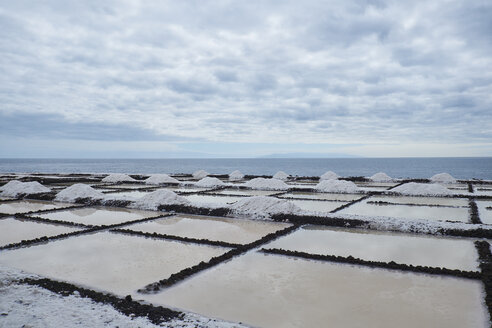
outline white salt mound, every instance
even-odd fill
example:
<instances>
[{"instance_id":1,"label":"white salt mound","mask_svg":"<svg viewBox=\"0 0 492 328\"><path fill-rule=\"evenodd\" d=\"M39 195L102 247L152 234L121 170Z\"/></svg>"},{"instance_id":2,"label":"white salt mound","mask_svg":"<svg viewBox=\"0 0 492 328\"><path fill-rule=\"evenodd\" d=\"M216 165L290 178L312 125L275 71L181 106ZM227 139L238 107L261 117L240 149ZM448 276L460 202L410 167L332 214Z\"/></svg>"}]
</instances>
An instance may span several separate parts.
<instances>
[{"instance_id":1,"label":"white salt mound","mask_svg":"<svg viewBox=\"0 0 492 328\"><path fill-rule=\"evenodd\" d=\"M270 216L274 214L291 214L300 213L301 209L289 201L272 197L260 196L255 196L242 199L230 205L229 206L234 213L242 215L249 215L255 218L265 218Z\"/></svg>"},{"instance_id":2,"label":"white salt mound","mask_svg":"<svg viewBox=\"0 0 492 328\"><path fill-rule=\"evenodd\" d=\"M195 186L200 187L214 187L223 186L224 184L222 181L217 178L213 177L206 177L202 179L195 183Z\"/></svg>"},{"instance_id":3,"label":"white salt mound","mask_svg":"<svg viewBox=\"0 0 492 328\"><path fill-rule=\"evenodd\" d=\"M273 177L274 179L283 180L281 181L286 181L289 177L289 175L282 171L278 171Z\"/></svg>"},{"instance_id":4,"label":"white salt mound","mask_svg":"<svg viewBox=\"0 0 492 328\"><path fill-rule=\"evenodd\" d=\"M49 192L52 190L35 181L33 182L22 182L13 180L15 181L11 181L2 187L2 192L0 195L6 197L16 197L21 194L33 194Z\"/></svg>"},{"instance_id":5,"label":"white salt mound","mask_svg":"<svg viewBox=\"0 0 492 328\"><path fill-rule=\"evenodd\" d=\"M155 174L148 177L145 181L146 184L155 185L163 184L168 183L179 183L179 181L177 179L173 178L166 174Z\"/></svg>"},{"instance_id":6,"label":"white salt mound","mask_svg":"<svg viewBox=\"0 0 492 328\"><path fill-rule=\"evenodd\" d=\"M332 179L328 180L323 180L318 183L315 188L316 190L324 192L332 192L351 193L356 192L360 190L353 182L349 181Z\"/></svg>"},{"instance_id":7,"label":"white salt mound","mask_svg":"<svg viewBox=\"0 0 492 328\"><path fill-rule=\"evenodd\" d=\"M209 174L209 173L203 170L199 170L193 173L193 178L196 179L202 179L208 176Z\"/></svg>"},{"instance_id":8,"label":"white salt mound","mask_svg":"<svg viewBox=\"0 0 492 328\"><path fill-rule=\"evenodd\" d=\"M129 176L125 174L115 173L116 174L111 174L102 179L102 182L112 183L125 182L135 182L136 180Z\"/></svg>"},{"instance_id":9,"label":"white salt mound","mask_svg":"<svg viewBox=\"0 0 492 328\"><path fill-rule=\"evenodd\" d=\"M452 195L453 193L452 191L441 185L437 184L430 184L410 182L397 187L390 191L410 195Z\"/></svg>"},{"instance_id":10,"label":"white salt mound","mask_svg":"<svg viewBox=\"0 0 492 328\"><path fill-rule=\"evenodd\" d=\"M245 183L244 186L254 189L267 190L286 190L290 187L289 186L281 180L275 179L255 178Z\"/></svg>"},{"instance_id":11,"label":"white salt mound","mask_svg":"<svg viewBox=\"0 0 492 328\"><path fill-rule=\"evenodd\" d=\"M56 200L59 201L69 202L73 202L77 199L81 198L102 199L106 196L99 191L85 184L78 183L66 188L61 191L57 193Z\"/></svg>"},{"instance_id":12,"label":"white salt mound","mask_svg":"<svg viewBox=\"0 0 492 328\"><path fill-rule=\"evenodd\" d=\"M387 182L392 181L392 178L385 173L384 172L380 172L371 176L370 179L371 180L375 182Z\"/></svg>"},{"instance_id":13,"label":"white salt mound","mask_svg":"<svg viewBox=\"0 0 492 328\"><path fill-rule=\"evenodd\" d=\"M339 176L335 173L331 171L327 171L327 172L320 176L320 180L331 180L338 179Z\"/></svg>"},{"instance_id":14,"label":"white salt mound","mask_svg":"<svg viewBox=\"0 0 492 328\"><path fill-rule=\"evenodd\" d=\"M160 189L149 193L139 199L135 201L133 207L144 209L157 210L160 205L185 205L190 204L190 201L178 195L172 191L164 189Z\"/></svg>"},{"instance_id":15,"label":"white salt mound","mask_svg":"<svg viewBox=\"0 0 492 328\"><path fill-rule=\"evenodd\" d=\"M234 181L242 180L244 178L244 174L239 171L240 170L236 170L229 174L229 180Z\"/></svg>"},{"instance_id":16,"label":"white salt mound","mask_svg":"<svg viewBox=\"0 0 492 328\"><path fill-rule=\"evenodd\" d=\"M437 183L456 183L456 179L449 174L447 173L442 173L434 175L430 179L431 181Z\"/></svg>"}]
</instances>

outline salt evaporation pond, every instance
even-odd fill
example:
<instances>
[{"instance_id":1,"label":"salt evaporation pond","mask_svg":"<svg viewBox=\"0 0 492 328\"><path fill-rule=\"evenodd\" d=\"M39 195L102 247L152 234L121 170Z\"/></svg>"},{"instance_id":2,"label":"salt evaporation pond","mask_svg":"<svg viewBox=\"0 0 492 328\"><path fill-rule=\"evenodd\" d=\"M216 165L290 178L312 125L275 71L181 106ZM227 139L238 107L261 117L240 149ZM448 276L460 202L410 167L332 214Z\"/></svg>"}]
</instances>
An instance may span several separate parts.
<instances>
[{"instance_id":1,"label":"salt evaporation pond","mask_svg":"<svg viewBox=\"0 0 492 328\"><path fill-rule=\"evenodd\" d=\"M350 206L341 210L337 213L373 216L381 216L414 219L425 219L432 220L469 222L469 217L468 208L433 207L425 206L397 205L381 205L366 203L374 200L370 198L361 202L353 204Z\"/></svg>"},{"instance_id":2,"label":"salt evaporation pond","mask_svg":"<svg viewBox=\"0 0 492 328\"><path fill-rule=\"evenodd\" d=\"M166 187L162 189L167 189L177 193L191 193L207 191L212 189L214 188L206 188L192 187L180 186L182 187L175 186L177 187L172 186L170 187Z\"/></svg>"},{"instance_id":3,"label":"salt evaporation pond","mask_svg":"<svg viewBox=\"0 0 492 328\"><path fill-rule=\"evenodd\" d=\"M108 225L121 223L146 218L155 217L163 213L157 212L120 208L98 207L86 207L84 208L47 213L38 216L43 218L90 225Z\"/></svg>"},{"instance_id":4,"label":"salt evaporation pond","mask_svg":"<svg viewBox=\"0 0 492 328\"><path fill-rule=\"evenodd\" d=\"M492 224L492 201L487 201L477 200L475 201L476 203L478 208L479 214L480 220L481 218L482 223L487 224Z\"/></svg>"},{"instance_id":5,"label":"salt evaporation pond","mask_svg":"<svg viewBox=\"0 0 492 328\"><path fill-rule=\"evenodd\" d=\"M104 185L104 188L113 189L143 189L151 187L153 187L145 184L118 184L114 185Z\"/></svg>"},{"instance_id":6,"label":"salt evaporation pond","mask_svg":"<svg viewBox=\"0 0 492 328\"><path fill-rule=\"evenodd\" d=\"M13 243L18 243L24 240L30 240L46 236L50 237L56 235L68 233L81 230L77 228L48 224L10 218L0 219L0 247Z\"/></svg>"},{"instance_id":7,"label":"salt evaporation pond","mask_svg":"<svg viewBox=\"0 0 492 328\"><path fill-rule=\"evenodd\" d=\"M68 204L48 202L43 201L25 200L21 200L19 201L11 201L0 204L0 213L12 214L21 213L25 213L35 211L57 209L72 206L72 204Z\"/></svg>"},{"instance_id":8,"label":"salt evaporation pond","mask_svg":"<svg viewBox=\"0 0 492 328\"><path fill-rule=\"evenodd\" d=\"M309 200L297 200L293 199L295 200L290 200L290 202L297 206L302 210L306 211L323 212L329 212L347 203L343 202L333 202L329 201Z\"/></svg>"},{"instance_id":9,"label":"salt evaporation pond","mask_svg":"<svg viewBox=\"0 0 492 328\"><path fill-rule=\"evenodd\" d=\"M130 294L150 283L166 278L172 274L226 252L229 248L206 246L180 242L153 239L106 232L99 232L50 242L46 244L37 246L0 252L0 264L33 273L114 293L123 296Z\"/></svg>"},{"instance_id":10,"label":"salt evaporation pond","mask_svg":"<svg viewBox=\"0 0 492 328\"><path fill-rule=\"evenodd\" d=\"M368 231L364 230L327 228L314 226L306 226L263 247L276 248L322 255L351 256L366 260L388 262L393 261L397 263L453 269L468 271L478 271L478 257L473 240L466 239L423 236L418 236L407 234Z\"/></svg>"},{"instance_id":11,"label":"salt evaporation pond","mask_svg":"<svg viewBox=\"0 0 492 328\"><path fill-rule=\"evenodd\" d=\"M437 197L401 196L373 196L368 200L373 201L379 201L395 203L402 204L427 205L450 206L463 206L468 207L469 203L467 198L459 198L441 197Z\"/></svg>"},{"instance_id":12,"label":"salt evaporation pond","mask_svg":"<svg viewBox=\"0 0 492 328\"><path fill-rule=\"evenodd\" d=\"M472 280L369 268L351 265L345 265L252 252L194 276L175 286L153 295L142 295L142 298L155 304L178 307L205 315L262 327L398 327L402 328L429 327L488 327L488 314L483 302L483 288L481 282Z\"/></svg>"},{"instance_id":13,"label":"salt evaporation pond","mask_svg":"<svg viewBox=\"0 0 492 328\"><path fill-rule=\"evenodd\" d=\"M244 197L225 196L221 196L205 195L202 194L198 195L184 195L183 197L191 202L196 206L212 205L219 206L225 206L229 204L231 204L239 200L244 199Z\"/></svg>"},{"instance_id":14,"label":"salt evaporation pond","mask_svg":"<svg viewBox=\"0 0 492 328\"><path fill-rule=\"evenodd\" d=\"M165 234L200 239L206 239L216 241L222 241L231 243L244 244L250 243L266 235L290 226L290 224L268 222L255 220L222 218L181 214L152 221L133 225L125 227L127 229L151 233Z\"/></svg>"},{"instance_id":15,"label":"salt evaporation pond","mask_svg":"<svg viewBox=\"0 0 492 328\"><path fill-rule=\"evenodd\" d=\"M323 193L301 192L290 192L279 196L279 198L302 198L318 200L337 201L341 201L348 202L353 201L359 199L365 195L358 194L353 194L331 193Z\"/></svg>"}]
</instances>

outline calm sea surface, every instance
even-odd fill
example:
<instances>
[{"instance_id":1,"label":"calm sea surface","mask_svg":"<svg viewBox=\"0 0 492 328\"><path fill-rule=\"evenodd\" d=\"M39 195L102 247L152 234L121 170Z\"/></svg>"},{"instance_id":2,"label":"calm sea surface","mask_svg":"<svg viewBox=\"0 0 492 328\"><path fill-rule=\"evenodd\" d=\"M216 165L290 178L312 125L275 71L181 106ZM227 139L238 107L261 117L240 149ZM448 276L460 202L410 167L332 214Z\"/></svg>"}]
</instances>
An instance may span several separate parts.
<instances>
[{"instance_id":1,"label":"calm sea surface","mask_svg":"<svg viewBox=\"0 0 492 328\"><path fill-rule=\"evenodd\" d=\"M191 173L202 168L212 174L227 174L237 169L246 174L271 175L280 170L292 175L307 176L318 176L329 170L333 171L342 176L368 176L381 171L395 178L427 178L437 173L447 172L457 178L464 179L492 179L492 157L485 158L378 158L322 159L318 158L310 159L259 159L117 159L0 159L0 172L5 173L14 172L31 173L35 172L50 173L104 173L108 172L121 173Z\"/></svg>"}]
</instances>

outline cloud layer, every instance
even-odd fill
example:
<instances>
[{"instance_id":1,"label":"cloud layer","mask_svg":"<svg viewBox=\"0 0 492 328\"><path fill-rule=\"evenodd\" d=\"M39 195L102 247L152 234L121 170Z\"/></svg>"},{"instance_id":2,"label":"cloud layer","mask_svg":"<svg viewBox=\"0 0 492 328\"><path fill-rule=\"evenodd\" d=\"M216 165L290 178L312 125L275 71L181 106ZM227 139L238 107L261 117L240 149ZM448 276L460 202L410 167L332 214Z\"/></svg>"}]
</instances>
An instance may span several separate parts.
<instances>
[{"instance_id":1,"label":"cloud layer","mask_svg":"<svg viewBox=\"0 0 492 328\"><path fill-rule=\"evenodd\" d=\"M492 3L488 1L243 1L158 1L154 2L124 1L86 1L76 2L52 0L43 2L21 1L5 1L0 8L0 110L2 143L8 143L10 138L55 138L110 141L133 140L163 141L182 144L188 141L208 143L331 144L359 145L456 144L479 144L477 155L492 155Z\"/></svg>"}]
</instances>

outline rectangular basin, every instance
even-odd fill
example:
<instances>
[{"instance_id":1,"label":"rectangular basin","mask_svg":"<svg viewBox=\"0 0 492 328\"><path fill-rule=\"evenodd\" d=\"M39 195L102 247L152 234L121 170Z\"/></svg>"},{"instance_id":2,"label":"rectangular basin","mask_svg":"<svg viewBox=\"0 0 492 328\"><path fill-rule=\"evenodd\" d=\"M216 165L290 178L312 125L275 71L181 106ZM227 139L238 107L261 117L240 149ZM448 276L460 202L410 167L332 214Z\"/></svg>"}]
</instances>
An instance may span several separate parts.
<instances>
[{"instance_id":1,"label":"rectangular basin","mask_svg":"<svg viewBox=\"0 0 492 328\"><path fill-rule=\"evenodd\" d=\"M0 203L0 213L13 214L30 212L35 211L55 209L67 207L74 204L58 203L48 202L44 201L26 200L20 200L18 201L11 201L3 203Z\"/></svg>"}]
</instances>

